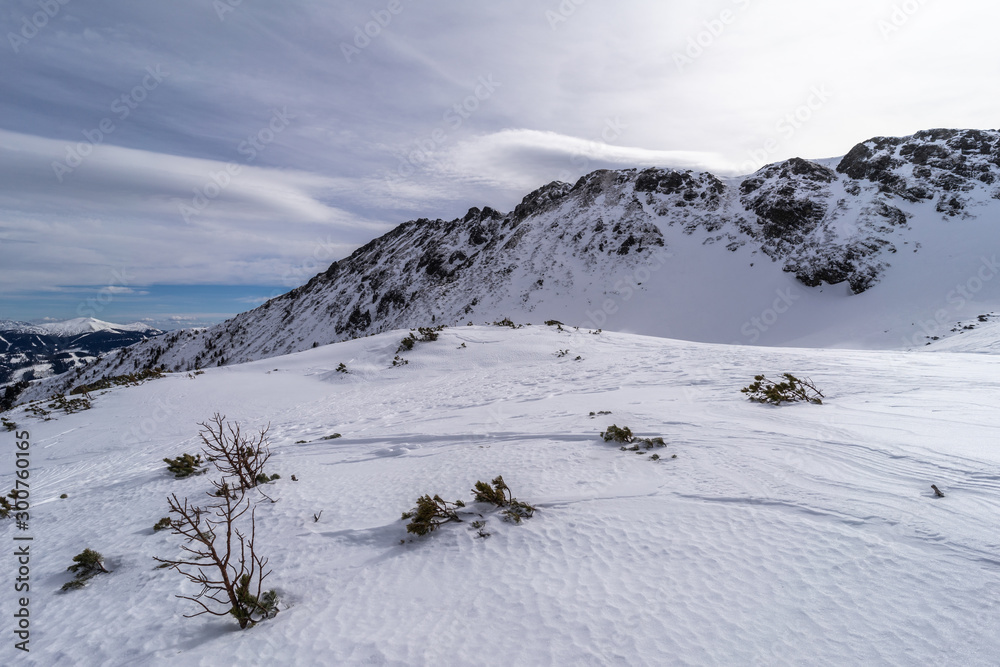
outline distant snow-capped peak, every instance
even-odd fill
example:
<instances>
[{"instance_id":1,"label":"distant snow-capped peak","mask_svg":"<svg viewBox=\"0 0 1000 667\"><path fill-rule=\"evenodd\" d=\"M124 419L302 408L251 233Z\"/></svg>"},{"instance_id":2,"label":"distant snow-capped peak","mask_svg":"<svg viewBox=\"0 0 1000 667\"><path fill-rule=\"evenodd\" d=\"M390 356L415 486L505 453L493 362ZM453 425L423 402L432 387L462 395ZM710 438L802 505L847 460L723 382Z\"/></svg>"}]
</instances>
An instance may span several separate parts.
<instances>
[{"instance_id":1,"label":"distant snow-capped peak","mask_svg":"<svg viewBox=\"0 0 1000 667\"><path fill-rule=\"evenodd\" d=\"M138 322L124 325L102 321L91 317L81 317L59 322L47 323L36 325L5 320L0 321L0 330L7 331L15 331L21 333L30 333L45 334L55 336L71 336L102 331L157 332L158 330Z\"/></svg>"}]
</instances>

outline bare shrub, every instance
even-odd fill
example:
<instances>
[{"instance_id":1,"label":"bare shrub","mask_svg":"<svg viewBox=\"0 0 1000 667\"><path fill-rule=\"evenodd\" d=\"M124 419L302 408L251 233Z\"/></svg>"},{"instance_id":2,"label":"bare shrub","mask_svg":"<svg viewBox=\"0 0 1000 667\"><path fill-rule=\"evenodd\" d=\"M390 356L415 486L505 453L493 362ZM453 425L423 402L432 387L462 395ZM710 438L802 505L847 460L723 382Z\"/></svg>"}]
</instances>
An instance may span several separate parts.
<instances>
[{"instance_id":1,"label":"bare shrub","mask_svg":"<svg viewBox=\"0 0 1000 667\"><path fill-rule=\"evenodd\" d=\"M250 489L271 479L264 473L264 468L270 456L269 443L267 436L270 425L262 429L253 438L243 433L239 424L228 423L225 416L216 413L210 421L198 423L202 428L199 434L204 445L204 452L208 458L224 476L235 477L241 489Z\"/></svg>"},{"instance_id":2,"label":"bare shrub","mask_svg":"<svg viewBox=\"0 0 1000 667\"><path fill-rule=\"evenodd\" d=\"M217 616L233 615L244 629L277 614L277 593L273 590L263 591L263 581L272 573L266 567L269 560L258 553L256 542L255 506L248 498L244 489L221 494L222 502L206 507L194 506L172 494L168 501L172 518L170 525L172 533L182 537L185 556L179 559L154 558L166 567L172 568L202 588L197 594L175 596L198 604L202 610L184 616L190 618L206 614ZM249 534L240 530L236 523L249 512Z\"/></svg>"}]
</instances>

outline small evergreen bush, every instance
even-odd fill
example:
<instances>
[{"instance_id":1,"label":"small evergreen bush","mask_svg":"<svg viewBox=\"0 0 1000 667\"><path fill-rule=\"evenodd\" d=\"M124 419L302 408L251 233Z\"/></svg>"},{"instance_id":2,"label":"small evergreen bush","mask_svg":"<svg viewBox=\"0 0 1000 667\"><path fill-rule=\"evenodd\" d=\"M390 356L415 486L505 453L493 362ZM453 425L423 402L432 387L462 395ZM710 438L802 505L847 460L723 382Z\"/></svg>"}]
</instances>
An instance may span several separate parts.
<instances>
[{"instance_id":1,"label":"small evergreen bush","mask_svg":"<svg viewBox=\"0 0 1000 667\"><path fill-rule=\"evenodd\" d=\"M153 528L154 532L166 529L171 528L171 521L169 517L163 517L154 524Z\"/></svg>"},{"instance_id":2,"label":"small evergreen bush","mask_svg":"<svg viewBox=\"0 0 1000 667\"><path fill-rule=\"evenodd\" d=\"M532 518L535 508L514 498L511 491L500 475L492 481L491 485L478 480L472 490L475 502L489 503L503 509L502 513L505 520L515 523L520 523L523 518Z\"/></svg>"},{"instance_id":3,"label":"small evergreen bush","mask_svg":"<svg viewBox=\"0 0 1000 667\"><path fill-rule=\"evenodd\" d=\"M168 464L168 471L174 474L175 478L180 479L205 472L202 468L204 464L200 454L194 455L185 453L180 456L173 459L167 458L162 459Z\"/></svg>"},{"instance_id":4,"label":"small evergreen bush","mask_svg":"<svg viewBox=\"0 0 1000 667\"><path fill-rule=\"evenodd\" d=\"M461 522L456 510L465 507L465 503L459 499L452 503L445 501L438 495L432 497L425 495L417 499L416 506L411 511L403 513L402 520L410 519L410 523L406 526L407 532L422 536L437 529L441 525L452 521Z\"/></svg>"},{"instance_id":5,"label":"small evergreen bush","mask_svg":"<svg viewBox=\"0 0 1000 667\"><path fill-rule=\"evenodd\" d=\"M431 328L432 327L418 327L418 332L420 335L419 342L432 342L437 340L440 332L445 328L444 324L439 326Z\"/></svg>"},{"instance_id":6,"label":"small evergreen bush","mask_svg":"<svg viewBox=\"0 0 1000 667\"><path fill-rule=\"evenodd\" d=\"M620 428L613 424L612 426L608 427L606 431L601 433L601 436L605 442L632 443L633 439L633 435L629 427L624 427Z\"/></svg>"},{"instance_id":7,"label":"small evergreen bush","mask_svg":"<svg viewBox=\"0 0 1000 667\"><path fill-rule=\"evenodd\" d=\"M149 380L156 379L164 377L165 367L162 365L152 369L145 369L135 373L123 375L105 377L92 383L78 386L74 388L70 391L70 395L86 394L95 391L112 388L118 386L134 386Z\"/></svg>"},{"instance_id":8,"label":"small evergreen bush","mask_svg":"<svg viewBox=\"0 0 1000 667\"><path fill-rule=\"evenodd\" d=\"M640 452L640 448L649 449L659 447L665 447L666 443L662 437L644 438L638 438L633 435L629 427L619 427L612 425L606 431L601 433L601 436L605 442L613 442L622 444L621 450L628 451ZM623 445L632 445L630 448Z\"/></svg>"},{"instance_id":9,"label":"small evergreen bush","mask_svg":"<svg viewBox=\"0 0 1000 667\"><path fill-rule=\"evenodd\" d=\"M416 341L415 337L411 332L408 336L401 340L400 344L397 350L397 353L412 350Z\"/></svg>"},{"instance_id":10,"label":"small evergreen bush","mask_svg":"<svg viewBox=\"0 0 1000 667\"><path fill-rule=\"evenodd\" d=\"M753 383L743 388L740 392L747 394L748 399L755 402L779 405L784 402L806 402L814 404L821 404L823 395L809 379L801 380L789 373L782 373L784 381L776 383L768 379L763 375L755 375Z\"/></svg>"},{"instance_id":11,"label":"small evergreen bush","mask_svg":"<svg viewBox=\"0 0 1000 667\"><path fill-rule=\"evenodd\" d=\"M62 590L72 590L82 588L88 580L100 573L110 573L103 565L103 555L97 552L88 548L73 558L74 564L69 566L67 570L75 573L75 579L63 585Z\"/></svg>"},{"instance_id":12,"label":"small evergreen bush","mask_svg":"<svg viewBox=\"0 0 1000 667\"><path fill-rule=\"evenodd\" d=\"M235 605L228 611L241 623L241 627L265 620L273 618L278 614L277 601L277 592L273 588L257 596L250 592L251 578L249 574L243 574L240 578L235 590L239 604Z\"/></svg>"}]
</instances>

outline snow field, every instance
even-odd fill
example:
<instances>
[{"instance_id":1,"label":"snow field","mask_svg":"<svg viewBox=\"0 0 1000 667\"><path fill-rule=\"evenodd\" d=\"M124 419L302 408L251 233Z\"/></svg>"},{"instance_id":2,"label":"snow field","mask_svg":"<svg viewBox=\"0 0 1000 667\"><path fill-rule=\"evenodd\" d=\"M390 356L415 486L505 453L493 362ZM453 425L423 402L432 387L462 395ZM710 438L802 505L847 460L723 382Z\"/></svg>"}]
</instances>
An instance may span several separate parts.
<instances>
[{"instance_id":1,"label":"snow field","mask_svg":"<svg viewBox=\"0 0 1000 667\"><path fill-rule=\"evenodd\" d=\"M183 374L96 395L93 409L41 423L17 410L7 416L32 433L32 652L26 656L0 644L0 663L45 665L420 664L670 664L995 664L1000 657L1000 537L1000 451L996 440L1000 382L996 356L737 347L691 343L604 332L598 335L536 327L455 327L403 354L409 365L390 367L403 330L190 376ZM242 633L230 618L182 618L196 609L173 595L196 592L176 574L154 568L152 557L178 554L178 538L152 529L171 492L195 500L210 487L208 475L174 481L161 458L199 450L196 426L218 410L250 431L271 422L272 471L281 475L257 510L258 540L274 571L267 583L280 591L283 609L276 618ZM758 372L774 377L785 371L810 377L827 396L823 406L750 404L739 391ZM399 517L424 493L469 502L466 520L412 541ZM515 526L471 502L471 486L502 474L516 497L539 508L533 518ZM113 574L97 576L84 590L59 595L71 558L87 546L103 553ZM613 423L668 442L658 462L602 442L597 434ZM13 448L3 447L0 484L12 485ZM492 537L480 539L468 524L482 512ZM9 618L14 600L0 595L0 613ZM0 525L8 541L16 530L9 521ZM935 500L932 482L947 494Z\"/></svg>"}]
</instances>

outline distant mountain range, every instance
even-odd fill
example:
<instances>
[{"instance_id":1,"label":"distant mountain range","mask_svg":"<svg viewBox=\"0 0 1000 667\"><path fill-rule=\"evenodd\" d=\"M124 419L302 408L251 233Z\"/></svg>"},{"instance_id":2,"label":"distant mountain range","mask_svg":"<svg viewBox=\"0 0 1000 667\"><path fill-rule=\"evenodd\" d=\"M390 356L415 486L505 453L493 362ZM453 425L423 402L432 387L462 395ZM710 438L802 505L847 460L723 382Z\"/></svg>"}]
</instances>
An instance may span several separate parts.
<instances>
[{"instance_id":1,"label":"distant mountain range","mask_svg":"<svg viewBox=\"0 0 1000 667\"><path fill-rule=\"evenodd\" d=\"M59 374L95 361L100 355L163 333L159 330L140 323L122 325L105 322L91 318L77 318L71 320L38 325L8 320L0 320L0 387L20 381L28 381Z\"/></svg>"},{"instance_id":2,"label":"distant mountain range","mask_svg":"<svg viewBox=\"0 0 1000 667\"><path fill-rule=\"evenodd\" d=\"M934 129L903 137L878 137L858 144L842 158L815 160L791 158L738 178L720 178L710 173L656 168L595 171L571 183L553 182L532 192L510 213L475 207L456 220L423 219L407 222L362 247L300 287L211 328L173 332L141 343L26 393L37 397L90 379L162 364L173 371L256 360L396 328L499 320L539 323L551 319L588 329L602 328L707 342L828 347L917 349L945 335L961 321L977 323L1000 307L1000 264L1000 131Z\"/></svg>"}]
</instances>

